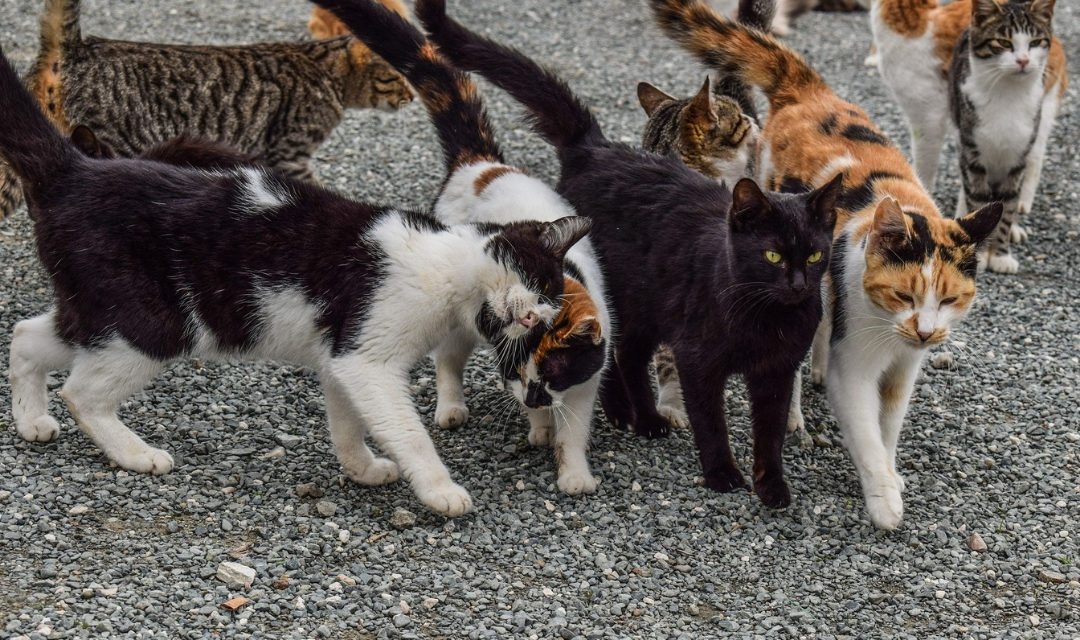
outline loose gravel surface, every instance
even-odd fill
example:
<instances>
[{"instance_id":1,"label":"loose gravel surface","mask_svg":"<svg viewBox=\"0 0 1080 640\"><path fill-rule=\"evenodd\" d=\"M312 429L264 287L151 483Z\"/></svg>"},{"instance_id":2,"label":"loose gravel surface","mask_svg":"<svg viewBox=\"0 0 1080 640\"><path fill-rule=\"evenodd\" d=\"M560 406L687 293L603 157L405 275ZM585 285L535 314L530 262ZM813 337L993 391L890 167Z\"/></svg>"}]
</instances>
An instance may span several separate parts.
<instances>
[{"instance_id":1,"label":"loose gravel surface","mask_svg":"<svg viewBox=\"0 0 1080 640\"><path fill-rule=\"evenodd\" d=\"M455 478L472 491L476 513L450 521L425 511L403 484L371 489L343 481L325 429L324 402L311 373L281 364L178 363L123 406L122 416L149 440L177 455L179 466L166 476L136 475L114 468L76 427L58 398L51 407L64 426L59 441L43 444L22 442L11 425L9 387L0 383L0 576L0 636L123 638L575 638L840 637L1074 638L1080 636L1078 420L1080 169L1073 155L1080 130L1077 90L1071 89L1056 127L1018 276L981 276L979 301L947 349L956 357L953 368L925 366L903 434L899 466L907 481L905 520L895 533L877 532L865 516L858 482L822 392L806 387L806 411L815 446L804 450L793 439L784 451L795 501L785 511L768 510L748 493L717 495L698 485L700 466L688 431L650 443L616 431L597 417L590 460L601 482L597 495L571 498L558 493L551 453L527 446L527 422L496 388L487 356L478 356L467 371L472 421L459 431L432 433ZM553 65L593 107L610 137L636 143L644 119L634 93L640 79L683 95L698 88L705 72L654 28L643 1L457 0L450 7L464 21ZM443 175L438 147L419 103L395 113L355 112L316 158L325 184L360 198L418 206L429 202ZM143 40L223 43L304 37L308 6L301 1L85 0L84 33ZM815 14L800 20L789 43L812 61L841 95L860 104L906 150L904 120L874 71L861 65L870 43L866 14ZM34 254L30 223L23 211L0 224L0 338L6 347L14 323L47 309L51 291ZM483 85L508 156L543 177L553 178L554 157L520 122L517 106ZM0 44L23 70L35 51L37 0L5 0L0 7ZM728 391L736 451L743 469L749 469L748 408L741 386ZM433 423L434 393L431 367L415 371L415 400L427 423ZM1080 8L1059 1L1056 26L1066 44L1080 39ZM958 181L951 146L937 198L951 212ZM986 543L982 553L968 547L973 533Z\"/></svg>"}]
</instances>

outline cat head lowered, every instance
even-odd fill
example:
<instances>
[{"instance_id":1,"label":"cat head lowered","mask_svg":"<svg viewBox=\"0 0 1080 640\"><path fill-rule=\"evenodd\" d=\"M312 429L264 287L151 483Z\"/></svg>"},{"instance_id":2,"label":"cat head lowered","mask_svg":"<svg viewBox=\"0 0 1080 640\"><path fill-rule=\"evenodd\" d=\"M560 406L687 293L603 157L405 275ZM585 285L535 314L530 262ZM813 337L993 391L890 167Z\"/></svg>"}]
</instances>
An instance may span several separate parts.
<instances>
[{"instance_id":1,"label":"cat head lowered","mask_svg":"<svg viewBox=\"0 0 1080 640\"><path fill-rule=\"evenodd\" d=\"M749 167L756 153L760 132L754 120L743 113L738 103L730 97L714 95L710 85L710 78L706 79L698 94L688 98L678 99L645 82L639 83L637 90L640 104L648 117L643 136L643 149L662 154L677 153L687 166L713 179L726 181L731 186L739 179L749 175Z\"/></svg>"},{"instance_id":2,"label":"cat head lowered","mask_svg":"<svg viewBox=\"0 0 1080 640\"><path fill-rule=\"evenodd\" d=\"M891 325L896 334L909 346L920 348L944 342L952 324L967 314L976 291L975 279L977 268L976 247L996 228L1002 213L1002 203L994 203L959 219L928 218L918 213L904 211L895 199L885 198L878 205L865 239L863 289L872 305L869 314L877 317L879 322Z\"/></svg>"},{"instance_id":3,"label":"cat head lowered","mask_svg":"<svg viewBox=\"0 0 1080 640\"><path fill-rule=\"evenodd\" d=\"M583 285L574 278L565 276L561 310L554 321L529 353L529 358L514 371L515 375L504 380L507 388L522 404L530 408L559 407L563 405L563 397L570 388L588 381L602 370L605 360L607 347L600 320L597 306Z\"/></svg>"},{"instance_id":4,"label":"cat head lowered","mask_svg":"<svg viewBox=\"0 0 1080 640\"><path fill-rule=\"evenodd\" d=\"M563 260L567 251L588 233L592 221L581 216L569 216L550 222L523 221L502 225L480 224L481 229L494 231L484 250L500 268L488 288L485 301L477 319L477 326L486 339L493 344L506 346L511 341L526 340L526 350L531 351L554 321L560 310L558 302L564 291ZM520 364L521 345L513 345L514 353L498 353L504 379Z\"/></svg>"},{"instance_id":5,"label":"cat head lowered","mask_svg":"<svg viewBox=\"0 0 1080 640\"><path fill-rule=\"evenodd\" d=\"M970 28L970 50L974 59L974 64L986 71L1004 75L1031 74L1040 78L1047 61L1053 35L1052 24L1055 0L1011 0L1000 4L995 0L973 0Z\"/></svg>"},{"instance_id":6,"label":"cat head lowered","mask_svg":"<svg viewBox=\"0 0 1080 640\"><path fill-rule=\"evenodd\" d=\"M820 296L820 284L829 263L836 216L836 201L840 191L842 176L838 175L832 181L813 191L796 195L762 191L753 180L743 178L732 189L732 205L729 217L730 237L728 256L730 269L737 284L730 288L729 296L743 300L739 305L750 313L767 305L797 305L805 302L812 296Z\"/></svg>"}]
</instances>

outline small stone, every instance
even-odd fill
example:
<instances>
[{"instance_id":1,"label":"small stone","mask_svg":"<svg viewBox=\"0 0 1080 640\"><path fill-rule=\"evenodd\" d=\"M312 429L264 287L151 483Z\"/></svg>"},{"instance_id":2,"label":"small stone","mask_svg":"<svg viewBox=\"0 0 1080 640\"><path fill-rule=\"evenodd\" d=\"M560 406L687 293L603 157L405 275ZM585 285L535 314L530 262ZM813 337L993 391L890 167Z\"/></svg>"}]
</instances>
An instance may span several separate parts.
<instances>
[{"instance_id":1,"label":"small stone","mask_svg":"<svg viewBox=\"0 0 1080 640\"><path fill-rule=\"evenodd\" d=\"M216 574L217 578L230 585L241 585L246 587L252 584L256 575L256 569L234 562L227 561L221 563L218 568Z\"/></svg>"},{"instance_id":2,"label":"small stone","mask_svg":"<svg viewBox=\"0 0 1080 640\"><path fill-rule=\"evenodd\" d=\"M631 486L631 490L637 492L642 491L642 487L639 482L635 481L633 481Z\"/></svg>"},{"instance_id":3,"label":"small stone","mask_svg":"<svg viewBox=\"0 0 1080 640\"><path fill-rule=\"evenodd\" d=\"M271 460L280 458L284 457L286 452L284 447L278 446L259 457L260 460Z\"/></svg>"},{"instance_id":4,"label":"small stone","mask_svg":"<svg viewBox=\"0 0 1080 640\"><path fill-rule=\"evenodd\" d=\"M118 591L118 587L112 587L110 588L102 588L97 591L98 595L105 597L110 597L116 595Z\"/></svg>"},{"instance_id":5,"label":"small stone","mask_svg":"<svg viewBox=\"0 0 1080 640\"><path fill-rule=\"evenodd\" d=\"M231 611L235 611L241 607L249 602L249 600L242 596L238 596L240 597L233 598L221 604L221 606Z\"/></svg>"},{"instance_id":6,"label":"small stone","mask_svg":"<svg viewBox=\"0 0 1080 640\"><path fill-rule=\"evenodd\" d=\"M819 432L814 434L813 437L814 444L818 447L824 448L831 447L833 444L830 438L829 438L824 434Z\"/></svg>"},{"instance_id":7,"label":"small stone","mask_svg":"<svg viewBox=\"0 0 1080 640\"><path fill-rule=\"evenodd\" d=\"M78 516L86 513L89 511L89 507L85 505L80 504L72 507L67 511L68 515Z\"/></svg>"},{"instance_id":8,"label":"small stone","mask_svg":"<svg viewBox=\"0 0 1080 640\"><path fill-rule=\"evenodd\" d=\"M339 593L343 592L345 586L341 583L336 581L329 585L328 590Z\"/></svg>"},{"instance_id":9,"label":"small stone","mask_svg":"<svg viewBox=\"0 0 1080 640\"><path fill-rule=\"evenodd\" d=\"M343 574L339 574L336 578L337 581L343 584L350 586L356 586L356 580L351 577L347 576Z\"/></svg>"},{"instance_id":10,"label":"small stone","mask_svg":"<svg viewBox=\"0 0 1080 640\"><path fill-rule=\"evenodd\" d=\"M393 622L396 628L403 628L411 625L411 619L409 616L402 613L403 614L398 614L393 617Z\"/></svg>"},{"instance_id":11,"label":"small stone","mask_svg":"<svg viewBox=\"0 0 1080 640\"><path fill-rule=\"evenodd\" d=\"M1029 617L1029 621L1032 627L1038 627L1041 622L1041 620L1038 614L1031 614Z\"/></svg>"},{"instance_id":12,"label":"small stone","mask_svg":"<svg viewBox=\"0 0 1080 640\"><path fill-rule=\"evenodd\" d=\"M555 506L550 500L546 500L545 499L544 504L545 509L549 512L554 512L555 510Z\"/></svg>"},{"instance_id":13,"label":"small stone","mask_svg":"<svg viewBox=\"0 0 1080 640\"><path fill-rule=\"evenodd\" d=\"M950 351L943 351L934 355L931 359L931 366L936 369L949 369L954 367L955 363L955 359L953 355Z\"/></svg>"},{"instance_id":14,"label":"small stone","mask_svg":"<svg viewBox=\"0 0 1080 640\"><path fill-rule=\"evenodd\" d=\"M320 498L325 495L324 491L314 483L304 483L296 485L295 490L297 497L302 498Z\"/></svg>"},{"instance_id":15,"label":"small stone","mask_svg":"<svg viewBox=\"0 0 1080 640\"><path fill-rule=\"evenodd\" d=\"M967 542L968 547L973 551L980 553L986 552L988 548L985 542L978 533L972 533Z\"/></svg>"},{"instance_id":16,"label":"small stone","mask_svg":"<svg viewBox=\"0 0 1080 640\"><path fill-rule=\"evenodd\" d=\"M1040 570L1038 576L1038 580L1048 583L1058 584L1067 582L1067 577L1060 573L1048 570Z\"/></svg>"},{"instance_id":17,"label":"small stone","mask_svg":"<svg viewBox=\"0 0 1080 640\"><path fill-rule=\"evenodd\" d=\"M399 606L402 611L402 613L407 614L411 613L410 612L410 608L407 602L403 600L399 602Z\"/></svg>"},{"instance_id":18,"label":"small stone","mask_svg":"<svg viewBox=\"0 0 1080 640\"><path fill-rule=\"evenodd\" d=\"M390 523L395 529L402 530L410 528L416 524L417 516L413 513L405 509L399 508L393 512Z\"/></svg>"},{"instance_id":19,"label":"small stone","mask_svg":"<svg viewBox=\"0 0 1080 640\"><path fill-rule=\"evenodd\" d=\"M946 592L942 590L937 590L939 591L935 591L934 595L936 599L944 599L946 595Z\"/></svg>"},{"instance_id":20,"label":"small stone","mask_svg":"<svg viewBox=\"0 0 1080 640\"><path fill-rule=\"evenodd\" d=\"M275 435L275 440L281 445L287 448L291 448L301 443L303 439L302 437L284 433L279 433Z\"/></svg>"},{"instance_id":21,"label":"small stone","mask_svg":"<svg viewBox=\"0 0 1080 640\"><path fill-rule=\"evenodd\" d=\"M338 532L338 538L340 543L344 544L348 543L351 537L351 534L347 529L343 529Z\"/></svg>"},{"instance_id":22,"label":"small stone","mask_svg":"<svg viewBox=\"0 0 1080 640\"><path fill-rule=\"evenodd\" d=\"M289 580L287 576L283 576L275 580L274 580L271 586L276 590L283 590L289 588Z\"/></svg>"},{"instance_id":23,"label":"small stone","mask_svg":"<svg viewBox=\"0 0 1080 640\"><path fill-rule=\"evenodd\" d=\"M335 515L337 508L333 502L323 500L318 502L316 505L316 509L319 514L325 517L331 517Z\"/></svg>"},{"instance_id":24,"label":"small stone","mask_svg":"<svg viewBox=\"0 0 1080 640\"><path fill-rule=\"evenodd\" d=\"M423 600L423 606L429 610L434 608L438 604L438 600L432 597L428 597Z\"/></svg>"}]
</instances>

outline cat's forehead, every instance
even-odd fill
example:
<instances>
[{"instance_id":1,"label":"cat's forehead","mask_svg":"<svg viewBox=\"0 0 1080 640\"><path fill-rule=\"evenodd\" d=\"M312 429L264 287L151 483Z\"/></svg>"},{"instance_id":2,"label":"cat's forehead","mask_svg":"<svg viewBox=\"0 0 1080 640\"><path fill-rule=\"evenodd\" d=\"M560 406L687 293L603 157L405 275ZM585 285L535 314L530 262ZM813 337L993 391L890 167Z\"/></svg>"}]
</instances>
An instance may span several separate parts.
<instances>
[{"instance_id":1,"label":"cat's forehead","mask_svg":"<svg viewBox=\"0 0 1080 640\"><path fill-rule=\"evenodd\" d=\"M966 233L953 221L929 218L917 212L905 211L904 216L907 229L902 242L890 243L888 250L878 251L881 264L896 268L911 269L925 272L928 264L934 272L951 267L966 277L974 277L977 262L974 247Z\"/></svg>"},{"instance_id":2,"label":"cat's forehead","mask_svg":"<svg viewBox=\"0 0 1080 640\"><path fill-rule=\"evenodd\" d=\"M999 5L1000 11L994 13L980 23L972 23L972 30L980 33L984 36L991 34L1010 37L1017 33L1037 34L1045 32L1049 27L1047 23L1029 11L1025 3L1021 2L1006 2Z\"/></svg>"}]
</instances>

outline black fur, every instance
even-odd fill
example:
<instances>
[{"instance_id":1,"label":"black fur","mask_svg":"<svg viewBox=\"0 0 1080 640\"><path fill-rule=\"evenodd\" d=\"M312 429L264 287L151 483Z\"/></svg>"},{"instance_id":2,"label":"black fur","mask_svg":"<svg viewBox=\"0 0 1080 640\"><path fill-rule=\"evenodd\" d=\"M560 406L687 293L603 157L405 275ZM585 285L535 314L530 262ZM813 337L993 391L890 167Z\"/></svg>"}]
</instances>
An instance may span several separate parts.
<instances>
[{"instance_id":1,"label":"black fur","mask_svg":"<svg viewBox=\"0 0 1080 640\"><path fill-rule=\"evenodd\" d=\"M443 53L459 66L480 73L527 106L537 130L557 148L562 165L559 190L579 213L595 220L592 240L601 258L620 331L615 360L602 389L604 409L614 424L633 424L638 433L649 436L665 435L669 424L655 410L647 366L659 342L672 345L708 487L726 492L747 485L731 454L723 406L723 388L730 375L746 375L754 408L754 488L766 504L781 506L790 502L780 456L795 371L810 345L822 311L819 290L830 252L839 179L820 190L802 195L763 194L749 179L738 182L733 194L719 184L691 170L674 157L651 154L606 140L594 118L561 81L520 53L473 34L445 16L444 0L419 0L416 11ZM783 265L770 264L763 255L768 248L785 256ZM819 250L822 258L810 265L808 257Z\"/></svg>"}]
</instances>

